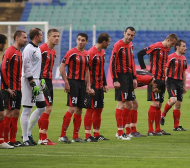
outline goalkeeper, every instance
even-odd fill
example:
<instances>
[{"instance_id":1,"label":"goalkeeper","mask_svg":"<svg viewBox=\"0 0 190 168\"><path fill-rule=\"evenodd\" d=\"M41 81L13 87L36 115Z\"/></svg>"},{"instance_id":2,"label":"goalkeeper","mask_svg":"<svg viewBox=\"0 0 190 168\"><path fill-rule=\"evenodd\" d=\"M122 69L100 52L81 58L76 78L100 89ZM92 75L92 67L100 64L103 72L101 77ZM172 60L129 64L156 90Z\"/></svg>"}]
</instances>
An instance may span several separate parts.
<instances>
[{"instance_id":1,"label":"goalkeeper","mask_svg":"<svg viewBox=\"0 0 190 168\"><path fill-rule=\"evenodd\" d=\"M23 52L22 58L23 62L22 67L21 88L22 94L22 100L21 102L23 106L23 109L21 117L21 125L22 129L23 141L22 146L33 146L38 144L33 140L31 133L33 128L38 121L41 115L45 110L45 102L44 98L43 89L45 89L45 80L40 78L41 70L41 62L42 58L41 51L39 47L39 43L42 43L43 38L42 31L38 28L32 28L29 33L29 37L31 41L29 43L25 48ZM32 107L34 106L36 105L37 109L32 112Z\"/></svg>"}]
</instances>

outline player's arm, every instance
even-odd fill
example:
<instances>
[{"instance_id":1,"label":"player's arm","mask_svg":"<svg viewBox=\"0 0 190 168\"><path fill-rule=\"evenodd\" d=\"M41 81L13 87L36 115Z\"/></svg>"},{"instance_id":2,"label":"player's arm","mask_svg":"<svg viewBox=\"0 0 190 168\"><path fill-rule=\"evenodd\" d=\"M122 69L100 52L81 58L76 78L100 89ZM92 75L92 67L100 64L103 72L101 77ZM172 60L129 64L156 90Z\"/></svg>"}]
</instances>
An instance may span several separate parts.
<instances>
[{"instance_id":1,"label":"player's arm","mask_svg":"<svg viewBox=\"0 0 190 168\"><path fill-rule=\"evenodd\" d=\"M9 83L8 79L9 79L7 75L9 67L9 59L7 58L7 54L5 53L3 57L3 59L1 67L1 72L2 82L4 86L5 89L8 89L8 81Z\"/></svg>"},{"instance_id":2,"label":"player's arm","mask_svg":"<svg viewBox=\"0 0 190 168\"><path fill-rule=\"evenodd\" d=\"M25 76L28 80L30 85L32 88L32 94L35 96L39 95L40 88L37 86L33 78L32 67L32 60L31 60L32 58L35 53L35 51L29 49L25 49L23 53L23 68L25 69L23 69Z\"/></svg>"},{"instance_id":3,"label":"player's arm","mask_svg":"<svg viewBox=\"0 0 190 168\"><path fill-rule=\"evenodd\" d=\"M2 82L4 87L7 92L9 92L9 93L11 97L15 96L15 93L13 89L12 91L9 87L9 83L10 83L9 79L9 75L11 74L7 74L11 72L9 71L10 69L9 64L10 66L10 58L12 57L11 55L13 54L11 54L7 51L3 57L2 65L1 69L2 73L1 71Z\"/></svg>"},{"instance_id":4,"label":"player's arm","mask_svg":"<svg viewBox=\"0 0 190 168\"><path fill-rule=\"evenodd\" d=\"M134 56L132 58L132 69L133 83L134 89L138 88L137 87L137 77L135 65Z\"/></svg>"},{"instance_id":5,"label":"player's arm","mask_svg":"<svg viewBox=\"0 0 190 168\"><path fill-rule=\"evenodd\" d=\"M64 79L65 85L65 92L68 92L66 93L70 92L70 86L67 78L65 69L67 65L65 64L67 63L62 62L59 69L60 70L60 74L61 74L63 81Z\"/></svg>"},{"instance_id":6,"label":"player's arm","mask_svg":"<svg viewBox=\"0 0 190 168\"><path fill-rule=\"evenodd\" d=\"M107 82L106 79L105 72L104 70L103 79L103 88L104 92L106 92L107 94L108 90Z\"/></svg>"},{"instance_id":7,"label":"player's arm","mask_svg":"<svg viewBox=\"0 0 190 168\"><path fill-rule=\"evenodd\" d=\"M141 68L142 69L146 71L148 71L148 69L147 69L144 61L144 57L147 53L146 54L146 49L143 49L137 53L138 57L138 61Z\"/></svg>"},{"instance_id":8,"label":"player's arm","mask_svg":"<svg viewBox=\"0 0 190 168\"><path fill-rule=\"evenodd\" d=\"M118 81L118 77L116 69L116 67L118 55L117 47L114 45L112 52L110 63L110 71L113 81L114 88L117 89L120 87L120 83Z\"/></svg>"},{"instance_id":9,"label":"player's arm","mask_svg":"<svg viewBox=\"0 0 190 168\"><path fill-rule=\"evenodd\" d=\"M186 82L186 72L184 70L183 79L183 84L184 82L183 90L184 95L187 91Z\"/></svg>"}]
</instances>

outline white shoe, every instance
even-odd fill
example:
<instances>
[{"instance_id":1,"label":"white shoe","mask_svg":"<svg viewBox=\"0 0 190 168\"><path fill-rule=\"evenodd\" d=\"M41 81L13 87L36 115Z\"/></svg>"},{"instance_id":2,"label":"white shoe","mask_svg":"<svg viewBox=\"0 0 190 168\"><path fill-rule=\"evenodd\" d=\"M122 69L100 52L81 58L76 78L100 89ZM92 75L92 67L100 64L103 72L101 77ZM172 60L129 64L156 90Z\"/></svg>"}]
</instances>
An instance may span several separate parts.
<instances>
[{"instance_id":1,"label":"white shoe","mask_svg":"<svg viewBox=\"0 0 190 168\"><path fill-rule=\"evenodd\" d=\"M0 149L14 149L14 146L12 146L5 142L4 142L0 144Z\"/></svg>"},{"instance_id":2,"label":"white shoe","mask_svg":"<svg viewBox=\"0 0 190 168\"><path fill-rule=\"evenodd\" d=\"M131 138L124 133L123 135L119 136L117 132L116 134L116 138L118 139L125 140L131 140Z\"/></svg>"}]
</instances>

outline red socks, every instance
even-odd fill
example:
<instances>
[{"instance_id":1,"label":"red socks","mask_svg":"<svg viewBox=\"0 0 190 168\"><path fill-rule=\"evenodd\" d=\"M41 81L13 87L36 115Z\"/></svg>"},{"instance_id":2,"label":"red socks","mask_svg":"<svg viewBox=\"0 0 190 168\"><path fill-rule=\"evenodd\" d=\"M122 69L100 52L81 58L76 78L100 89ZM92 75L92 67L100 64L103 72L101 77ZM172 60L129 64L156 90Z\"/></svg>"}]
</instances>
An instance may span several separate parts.
<instances>
[{"instance_id":1,"label":"red socks","mask_svg":"<svg viewBox=\"0 0 190 168\"><path fill-rule=\"evenodd\" d=\"M11 122L10 127L10 142L15 143L16 141L16 136L18 128L17 126L18 120L18 116L17 118L13 117L11 117L11 121L9 122Z\"/></svg>"},{"instance_id":2,"label":"red socks","mask_svg":"<svg viewBox=\"0 0 190 168\"><path fill-rule=\"evenodd\" d=\"M85 132L85 137L86 139L90 137L91 135L91 131L92 121L92 117L94 110L95 109L89 109L89 107L86 111L84 118L84 122Z\"/></svg>"},{"instance_id":3,"label":"red socks","mask_svg":"<svg viewBox=\"0 0 190 168\"><path fill-rule=\"evenodd\" d=\"M123 130L123 121L122 110L118 109L116 109L115 116L116 116L116 120L118 129L118 131L117 131L119 136L120 136L124 133Z\"/></svg>"},{"instance_id":4,"label":"red socks","mask_svg":"<svg viewBox=\"0 0 190 168\"><path fill-rule=\"evenodd\" d=\"M126 108L125 107L122 111L123 121L123 127L126 128L126 133L127 135L130 134L131 130L130 128L131 114L130 110Z\"/></svg>"},{"instance_id":5,"label":"red socks","mask_svg":"<svg viewBox=\"0 0 190 168\"><path fill-rule=\"evenodd\" d=\"M94 133L94 137L98 137L100 134L101 119L101 114L103 110L104 109L95 109L93 115L93 125Z\"/></svg>"},{"instance_id":6,"label":"red socks","mask_svg":"<svg viewBox=\"0 0 190 168\"><path fill-rule=\"evenodd\" d=\"M60 137L62 137L66 135L66 132L70 123L72 115L71 113L67 111L65 114L64 119L63 117L63 121L61 133Z\"/></svg>"},{"instance_id":7,"label":"red socks","mask_svg":"<svg viewBox=\"0 0 190 168\"><path fill-rule=\"evenodd\" d=\"M162 116L165 117L167 113L170 109L172 106L168 105L168 104L167 102L164 108L164 112L163 110Z\"/></svg>"},{"instance_id":8,"label":"red socks","mask_svg":"<svg viewBox=\"0 0 190 168\"><path fill-rule=\"evenodd\" d=\"M4 118L4 142L8 142L9 140L10 126L10 124L11 118L6 116Z\"/></svg>"},{"instance_id":9,"label":"red socks","mask_svg":"<svg viewBox=\"0 0 190 168\"><path fill-rule=\"evenodd\" d=\"M180 115L181 115L180 110L178 110L174 109L173 112L174 124L174 128L175 128L179 127Z\"/></svg>"},{"instance_id":10,"label":"red socks","mask_svg":"<svg viewBox=\"0 0 190 168\"><path fill-rule=\"evenodd\" d=\"M0 144L4 142L4 120L0 120Z\"/></svg>"},{"instance_id":11,"label":"red socks","mask_svg":"<svg viewBox=\"0 0 190 168\"><path fill-rule=\"evenodd\" d=\"M45 113L43 113L40 118L38 122L39 124L39 128L42 132L42 130L47 131L48 130L49 122L49 114ZM45 133L40 132L39 135L40 136L39 139L41 140L45 140L47 137L47 132Z\"/></svg>"},{"instance_id":12,"label":"red socks","mask_svg":"<svg viewBox=\"0 0 190 168\"><path fill-rule=\"evenodd\" d=\"M137 110L131 110L131 132L136 133L137 131L136 127L137 123L137 118L138 114Z\"/></svg>"},{"instance_id":13,"label":"red socks","mask_svg":"<svg viewBox=\"0 0 190 168\"><path fill-rule=\"evenodd\" d=\"M74 126L73 135L73 139L75 139L79 137L78 135L78 131L79 132L82 120L81 118L81 114L79 115L75 113L74 112L73 122Z\"/></svg>"},{"instance_id":14,"label":"red socks","mask_svg":"<svg viewBox=\"0 0 190 168\"><path fill-rule=\"evenodd\" d=\"M159 106L158 108L156 107L155 106L156 110L155 121L155 129L156 127L155 131L158 132L162 131L161 130L160 126L161 116L161 111Z\"/></svg>"},{"instance_id":15,"label":"red socks","mask_svg":"<svg viewBox=\"0 0 190 168\"><path fill-rule=\"evenodd\" d=\"M153 126L154 120L155 122L156 110L157 110L156 107L155 107L151 105L148 112L148 118L149 128L148 132L153 132L154 131Z\"/></svg>"}]
</instances>

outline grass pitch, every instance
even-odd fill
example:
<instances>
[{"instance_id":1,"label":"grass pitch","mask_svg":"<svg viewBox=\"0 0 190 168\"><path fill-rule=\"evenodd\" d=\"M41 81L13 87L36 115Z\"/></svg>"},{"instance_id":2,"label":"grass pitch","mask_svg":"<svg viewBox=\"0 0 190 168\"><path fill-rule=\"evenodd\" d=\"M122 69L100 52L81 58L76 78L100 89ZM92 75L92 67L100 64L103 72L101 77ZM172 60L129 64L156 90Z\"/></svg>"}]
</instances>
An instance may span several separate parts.
<instances>
[{"instance_id":1,"label":"grass pitch","mask_svg":"<svg viewBox=\"0 0 190 168\"><path fill-rule=\"evenodd\" d=\"M101 134L110 139L109 141L101 141L93 143L76 143L66 144L58 142L58 138L61 132L62 120L67 109L66 102L66 95L62 89L58 90L54 90L54 101L53 110L50 116L50 121L48 135L49 139L58 144L54 146L42 146L38 145L33 147L19 147L12 150L4 149L0 150L0 168L76 168L111 168L133 167L158 168L170 167L174 168L189 167L190 163L190 129L189 122L190 118L189 109L190 107L189 90L184 96L181 109L181 117L180 124L188 131L178 132L173 131L173 124L172 109L168 112L165 123L162 127L166 132L170 132L172 136L159 136L149 137L133 138L129 141L124 141L116 139L115 136L117 130L115 118L115 111L116 103L114 100L114 90L110 89L108 93L105 94L105 107L102 114ZM150 103L146 101L146 96L147 92L146 89L137 89L136 94L139 105L138 114L138 121L137 130L143 134L147 134L148 126L148 111ZM70 140L72 139L72 134L73 126L71 121L67 134ZM36 125L33 131L33 136L36 141L38 141L38 127ZM84 139L84 125L82 120L81 130L79 136ZM21 140L21 134L20 123L16 140ZM166 94L162 109L162 111L167 100L167 92ZM84 108L82 118L84 118L85 110Z\"/></svg>"}]
</instances>

